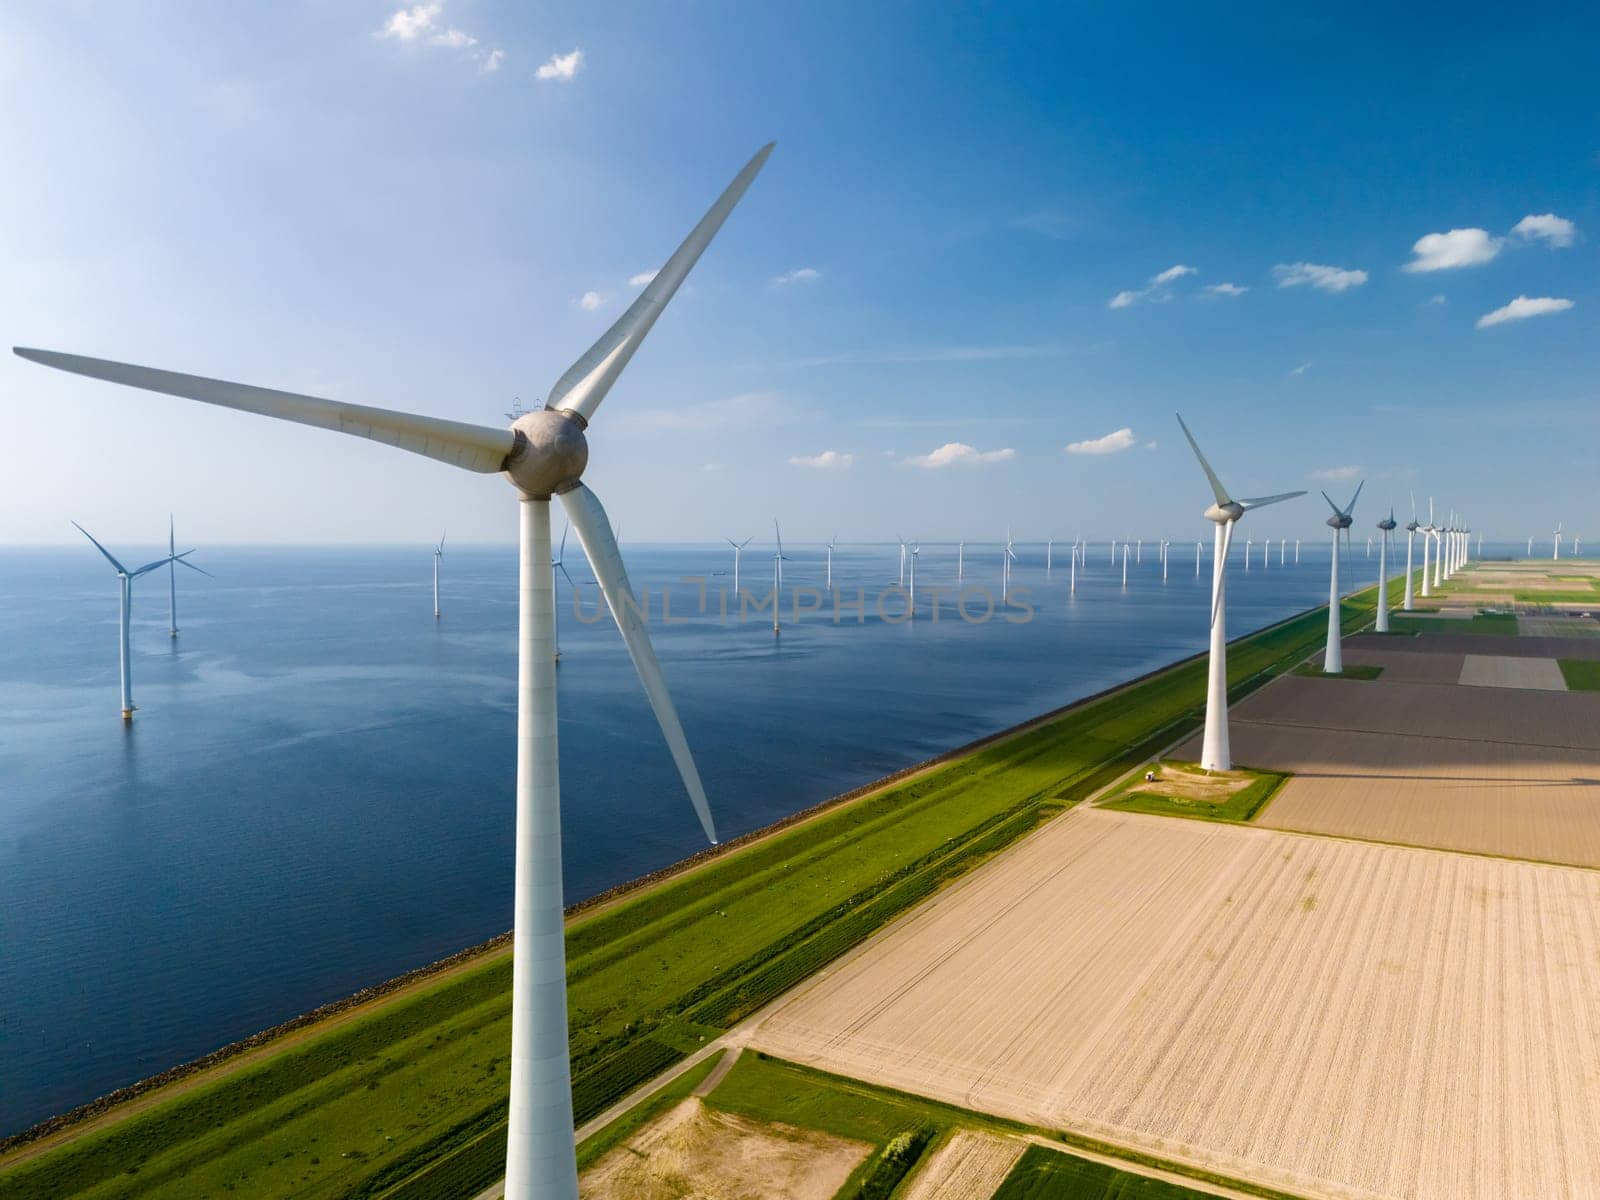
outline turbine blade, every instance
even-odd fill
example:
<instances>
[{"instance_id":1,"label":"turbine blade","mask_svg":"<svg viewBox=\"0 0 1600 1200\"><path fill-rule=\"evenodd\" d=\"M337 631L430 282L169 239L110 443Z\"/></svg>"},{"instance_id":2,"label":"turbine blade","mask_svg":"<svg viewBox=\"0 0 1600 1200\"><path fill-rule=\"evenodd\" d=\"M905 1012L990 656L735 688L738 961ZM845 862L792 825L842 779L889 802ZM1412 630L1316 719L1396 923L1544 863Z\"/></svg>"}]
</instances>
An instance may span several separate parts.
<instances>
[{"instance_id":1,"label":"turbine blade","mask_svg":"<svg viewBox=\"0 0 1600 1200\"><path fill-rule=\"evenodd\" d=\"M1180 414L1174 413L1213 490L1215 500L1218 505L1225 505L1231 502L1225 488L1200 449L1195 439Z\"/></svg>"},{"instance_id":2,"label":"turbine blade","mask_svg":"<svg viewBox=\"0 0 1600 1200\"><path fill-rule=\"evenodd\" d=\"M216 578L212 573L188 561L185 555L194 551L189 551L182 555L176 555L172 556L172 560L210 578Z\"/></svg>"},{"instance_id":3,"label":"turbine blade","mask_svg":"<svg viewBox=\"0 0 1600 1200\"><path fill-rule=\"evenodd\" d=\"M1221 555L1221 570L1225 573L1235 522L1229 521L1224 525L1222 550ZM1211 621L1214 627L1218 615L1221 592L1214 589L1213 603Z\"/></svg>"},{"instance_id":4,"label":"turbine blade","mask_svg":"<svg viewBox=\"0 0 1600 1200\"><path fill-rule=\"evenodd\" d=\"M591 568L613 614L704 832L713 845L718 841L706 796L637 604L603 506L596 495L582 484L560 495L561 499L591 564Z\"/></svg>"},{"instance_id":5,"label":"turbine blade","mask_svg":"<svg viewBox=\"0 0 1600 1200\"><path fill-rule=\"evenodd\" d=\"M570 528L570 521L564 525L563 533L557 557L559 562L564 560L564 551L567 538Z\"/></svg>"},{"instance_id":6,"label":"turbine blade","mask_svg":"<svg viewBox=\"0 0 1600 1200\"><path fill-rule=\"evenodd\" d=\"M1364 480L1361 480L1347 507L1341 512L1346 516L1350 516L1364 486Z\"/></svg>"},{"instance_id":7,"label":"turbine blade","mask_svg":"<svg viewBox=\"0 0 1600 1200\"><path fill-rule=\"evenodd\" d=\"M130 579L135 579L173 561L182 561L181 556L169 555L153 561L142 566L133 571L128 573Z\"/></svg>"},{"instance_id":8,"label":"turbine blade","mask_svg":"<svg viewBox=\"0 0 1600 1200\"><path fill-rule=\"evenodd\" d=\"M1321 493L1333 512L1337 515L1343 515L1342 510L1335 504L1324 490Z\"/></svg>"},{"instance_id":9,"label":"turbine blade","mask_svg":"<svg viewBox=\"0 0 1600 1200\"><path fill-rule=\"evenodd\" d=\"M551 389L546 406L574 412L589 421L663 310L759 172L774 147L769 142L745 166L629 308L606 333L567 370Z\"/></svg>"},{"instance_id":10,"label":"turbine blade","mask_svg":"<svg viewBox=\"0 0 1600 1200\"><path fill-rule=\"evenodd\" d=\"M78 523L73 521L73 525L88 538L102 554L120 573L128 574L127 569Z\"/></svg>"},{"instance_id":11,"label":"turbine blade","mask_svg":"<svg viewBox=\"0 0 1600 1200\"><path fill-rule=\"evenodd\" d=\"M1238 501L1241 507L1247 510L1261 507L1302 496L1307 493L1303 490L1274 495L1266 497L1245 499Z\"/></svg>"},{"instance_id":12,"label":"turbine blade","mask_svg":"<svg viewBox=\"0 0 1600 1200\"><path fill-rule=\"evenodd\" d=\"M775 536L778 554L781 559L783 556L783 551L781 539L781 532L778 521L774 518Z\"/></svg>"},{"instance_id":13,"label":"turbine blade","mask_svg":"<svg viewBox=\"0 0 1600 1200\"><path fill-rule=\"evenodd\" d=\"M318 398L254 386L75 355L19 347L14 350L20 357L72 373L370 439L475 472L498 472L517 441L511 431Z\"/></svg>"}]
</instances>

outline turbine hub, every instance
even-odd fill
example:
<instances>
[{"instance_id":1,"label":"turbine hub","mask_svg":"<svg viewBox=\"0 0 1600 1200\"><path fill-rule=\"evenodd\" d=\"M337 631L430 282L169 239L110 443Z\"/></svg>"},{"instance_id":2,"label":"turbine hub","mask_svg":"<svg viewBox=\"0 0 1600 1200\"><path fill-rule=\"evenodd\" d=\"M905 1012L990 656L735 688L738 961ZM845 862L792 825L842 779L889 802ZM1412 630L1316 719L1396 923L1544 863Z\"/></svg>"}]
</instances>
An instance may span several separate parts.
<instances>
[{"instance_id":1,"label":"turbine hub","mask_svg":"<svg viewBox=\"0 0 1600 1200\"><path fill-rule=\"evenodd\" d=\"M1330 517L1326 519L1326 524L1335 529L1346 529L1350 527L1352 523L1352 518L1341 513Z\"/></svg>"},{"instance_id":2,"label":"turbine hub","mask_svg":"<svg viewBox=\"0 0 1600 1200\"><path fill-rule=\"evenodd\" d=\"M1203 514L1205 518L1220 525L1240 519L1245 511L1242 505L1233 500L1225 504L1214 504L1207 508Z\"/></svg>"},{"instance_id":3,"label":"turbine hub","mask_svg":"<svg viewBox=\"0 0 1600 1200\"><path fill-rule=\"evenodd\" d=\"M516 435L516 444L506 460L503 473L509 482L527 498L544 499L570 489L578 483L587 464L588 451L583 418L564 409L542 409L521 415L510 427Z\"/></svg>"}]
</instances>

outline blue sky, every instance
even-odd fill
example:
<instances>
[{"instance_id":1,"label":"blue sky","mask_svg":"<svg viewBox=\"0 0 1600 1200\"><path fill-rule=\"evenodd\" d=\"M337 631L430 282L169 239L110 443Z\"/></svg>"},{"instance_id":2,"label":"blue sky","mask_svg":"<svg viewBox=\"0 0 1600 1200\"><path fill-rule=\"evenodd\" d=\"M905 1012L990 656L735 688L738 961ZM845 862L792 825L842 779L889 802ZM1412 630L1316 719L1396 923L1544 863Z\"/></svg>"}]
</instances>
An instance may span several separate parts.
<instances>
[{"instance_id":1,"label":"blue sky","mask_svg":"<svg viewBox=\"0 0 1600 1200\"><path fill-rule=\"evenodd\" d=\"M1236 494L1367 484L1358 529L1413 488L1468 511L1491 539L1547 532L1558 519L1599 539L1600 387L1596 382L1600 192L1596 9L1341 9L1338 19L1264 6L943 6L318 2L116 5L27 1L0 7L0 326L7 344L39 345L496 425L515 394L533 402L606 327L751 153L771 139L778 150L596 418L587 477L632 541L760 534L777 514L795 539L950 538L1195 535L1209 494L1170 414L1181 408ZM0 543L67 541L73 517L110 542L154 541L172 510L187 541L339 541L512 540L516 516L507 485L356 441L59 375L7 356L0 366L9 447L0 492ZM1252 516L1253 536L1321 536L1326 513L1316 496ZM1110 454L1067 451L1109 437Z\"/></svg>"}]
</instances>

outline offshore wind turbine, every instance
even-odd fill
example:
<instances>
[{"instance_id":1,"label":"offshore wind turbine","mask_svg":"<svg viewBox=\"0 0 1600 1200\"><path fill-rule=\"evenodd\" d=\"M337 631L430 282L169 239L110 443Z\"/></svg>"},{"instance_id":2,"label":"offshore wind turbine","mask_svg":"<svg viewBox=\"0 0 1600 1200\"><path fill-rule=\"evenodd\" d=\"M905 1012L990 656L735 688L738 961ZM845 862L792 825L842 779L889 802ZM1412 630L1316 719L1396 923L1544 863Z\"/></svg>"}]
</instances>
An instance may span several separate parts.
<instances>
[{"instance_id":1,"label":"offshore wind turbine","mask_svg":"<svg viewBox=\"0 0 1600 1200\"><path fill-rule=\"evenodd\" d=\"M774 578L773 595L773 631L775 635L780 635L780 622L782 587L782 563L788 561L783 552L781 540L781 532L777 519L774 517L775 541L776 547L773 559Z\"/></svg>"},{"instance_id":2,"label":"offshore wind turbine","mask_svg":"<svg viewBox=\"0 0 1600 1200\"><path fill-rule=\"evenodd\" d=\"M1413 548L1417 532L1421 527L1416 518L1414 491L1411 495L1412 514L1411 519L1405 527L1408 533L1405 583L1403 605L1404 611L1412 611L1414 607L1413 582Z\"/></svg>"},{"instance_id":3,"label":"offshore wind turbine","mask_svg":"<svg viewBox=\"0 0 1600 1200\"><path fill-rule=\"evenodd\" d=\"M1339 545L1341 532L1348 538L1348 532L1353 520L1353 509L1364 484L1362 480L1347 507L1341 509L1323 492L1324 497L1335 514L1325 521L1333 529L1333 550L1331 570L1328 632L1324 663L1324 674L1342 674L1342 636L1339 583Z\"/></svg>"},{"instance_id":4,"label":"offshore wind turbine","mask_svg":"<svg viewBox=\"0 0 1600 1200\"><path fill-rule=\"evenodd\" d=\"M832 563L834 550L836 545L837 535L834 535L827 545L827 554L826 587L831 593L832 589Z\"/></svg>"},{"instance_id":5,"label":"offshore wind turbine","mask_svg":"<svg viewBox=\"0 0 1600 1200\"><path fill-rule=\"evenodd\" d=\"M440 582L440 561L442 557L442 549L445 542L445 533L442 532L440 541L433 550L433 603L435 620L439 619L441 615L439 586Z\"/></svg>"},{"instance_id":6,"label":"offshore wind turbine","mask_svg":"<svg viewBox=\"0 0 1600 1200\"><path fill-rule=\"evenodd\" d=\"M1076 573L1080 551L1079 543L1075 541L1072 548L1070 577L1069 580L1069 595L1075 595L1076 587Z\"/></svg>"},{"instance_id":7,"label":"offshore wind turbine","mask_svg":"<svg viewBox=\"0 0 1600 1200\"><path fill-rule=\"evenodd\" d=\"M1002 603L1009 597L1009 584L1011 572L1011 564L1017 559L1010 529L1008 526L1006 542L1004 546L1002 562Z\"/></svg>"},{"instance_id":8,"label":"offshore wind turbine","mask_svg":"<svg viewBox=\"0 0 1600 1200\"><path fill-rule=\"evenodd\" d=\"M964 540L958 542L958 562L957 581L961 583L964 579Z\"/></svg>"},{"instance_id":9,"label":"offshore wind turbine","mask_svg":"<svg viewBox=\"0 0 1600 1200\"><path fill-rule=\"evenodd\" d=\"M1385 633L1389 632L1389 606L1387 590L1387 557L1390 535L1397 526L1392 506L1389 515L1386 519L1379 522L1377 527L1382 531L1379 556L1379 585L1377 614L1375 622L1375 632Z\"/></svg>"},{"instance_id":10,"label":"offshore wind turbine","mask_svg":"<svg viewBox=\"0 0 1600 1200\"><path fill-rule=\"evenodd\" d=\"M1260 498L1237 500L1232 499L1204 456L1180 414L1177 419L1213 491L1214 503L1202 514L1214 524L1214 555L1206 715L1201 760L1203 770L1231 770L1227 715L1227 692L1225 611L1226 561L1234 524L1249 510L1305 495L1304 490Z\"/></svg>"},{"instance_id":11,"label":"offshore wind turbine","mask_svg":"<svg viewBox=\"0 0 1600 1200\"><path fill-rule=\"evenodd\" d=\"M915 616L915 568L920 552L920 543L913 542L910 549L910 583L908 597L908 611L913 620Z\"/></svg>"},{"instance_id":12,"label":"offshore wind turbine","mask_svg":"<svg viewBox=\"0 0 1600 1200\"><path fill-rule=\"evenodd\" d=\"M203 574L210 574L188 562L186 557L192 550L180 555L174 553L131 570L122 564L84 528L75 521L71 523L84 534L114 568L119 578L120 602L119 622L120 644L121 709L123 722L131 722L135 706L132 700L130 626L132 581L164 565L179 561Z\"/></svg>"},{"instance_id":13,"label":"offshore wind turbine","mask_svg":"<svg viewBox=\"0 0 1600 1200\"><path fill-rule=\"evenodd\" d=\"M175 548L175 527L172 515L169 513L169 556L167 563L169 570L169 638L176 638L179 631L176 621L176 611L175 566L180 560ZM210 577L210 573L184 561L185 565Z\"/></svg>"},{"instance_id":14,"label":"offshore wind turbine","mask_svg":"<svg viewBox=\"0 0 1600 1200\"><path fill-rule=\"evenodd\" d=\"M736 598L740 591L740 562L743 548L753 539L753 535L742 542L736 542L730 538L724 538L734 550L734 573L733 590Z\"/></svg>"},{"instance_id":15,"label":"offshore wind turbine","mask_svg":"<svg viewBox=\"0 0 1600 1200\"><path fill-rule=\"evenodd\" d=\"M518 493L520 518L517 806L509 1117L505 1193L510 1200L534 1197L576 1200L577 1188L567 1034L561 871L555 670L553 654L549 502L559 495L579 536L636 667L702 826L711 842L717 841L707 801L602 505L580 480L589 457L584 430L652 326L766 161L770 143L751 159L618 321L556 382L543 409L523 414L504 430L69 355L19 349L20 356L80 374L377 440L478 473L503 473Z\"/></svg>"},{"instance_id":16,"label":"offshore wind turbine","mask_svg":"<svg viewBox=\"0 0 1600 1200\"><path fill-rule=\"evenodd\" d=\"M1200 573L1202 550L1202 542L1196 539L1195 548L1195 574L1198 579Z\"/></svg>"},{"instance_id":17,"label":"offshore wind turbine","mask_svg":"<svg viewBox=\"0 0 1600 1200\"><path fill-rule=\"evenodd\" d=\"M559 663L561 656L559 641L559 602L557 582L554 573L559 570L560 574L565 577L575 594L576 587L564 565L564 553L567 536L570 526L570 521L564 528L558 551L552 558L551 568L552 574L552 626L553 660Z\"/></svg>"},{"instance_id":18,"label":"offshore wind turbine","mask_svg":"<svg viewBox=\"0 0 1600 1200\"><path fill-rule=\"evenodd\" d=\"M1053 539L1047 539L1047 557L1046 562L1047 578L1050 574L1052 569L1053 555Z\"/></svg>"},{"instance_id":19,"label":"offshore wind turbine","mask_svg":"<svg viewBox=\"0 0 1600 1200\"><path fill-rule=\"evenodd\" d=\"M1169 542L1163 538L1160 545L1160 553L1162 572L1162 579L1163 583L1167 582L1168 576L1168 548Z\"/></svg>"},{"instance_id":20,"label":"offshore wind turbine","mask_svg":"<svg viewBox=\"0 0 1600 1200\"><path fill-rule=\"evenodd\" d=\"M1128 543L1124 541L1122 547L1122 586L1125 591L1127 586L1128 572Z\"/></svg>"},{"instance_id":21,"label":"offshore wind turbine","mask_svg":"<svg viewBox=\"0 0 1600 1200\"><path fill-rule=\"evenodd\" d=\"M899 545L900 555L898 585L902 587L905 585L907 549L907 543L903 538L896 534Z\"/></svg>"},{"instance_id":22,"label":"offshore wind turbine","mask_svg":"<svg viewBox=\"0 0 1600 1200\"><path fill-rule=\"evenodd\" d=\"M1251 551L1253 544L1253 539L1247 538L1244 554L1244 569L1248 572L1250 568L1250 563Z\"/></svg>"}]
</instances>

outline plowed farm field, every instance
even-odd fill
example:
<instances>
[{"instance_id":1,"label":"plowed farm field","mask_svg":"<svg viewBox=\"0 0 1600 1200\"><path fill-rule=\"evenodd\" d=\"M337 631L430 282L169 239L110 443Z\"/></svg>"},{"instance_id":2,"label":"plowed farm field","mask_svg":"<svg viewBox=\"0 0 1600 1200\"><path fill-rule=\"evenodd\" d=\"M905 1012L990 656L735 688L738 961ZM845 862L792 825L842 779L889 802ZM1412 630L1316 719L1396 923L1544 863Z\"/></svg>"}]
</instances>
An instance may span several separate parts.
<instances>
[{"instance_id":1,"label":"plowed farm field","mask_svg":"<svg viewBox=\"0 0 1600 1200\"><path fill-rule=\"evenodd\" d=\"M1309 1196L1453 1200L1600 1196L1600 872L1082 808L1070 813L925 905L792 995L755 1032L754 1045L782 1057L1005 1117L1085 1134Z\"/></svg>"}]
</instances>

